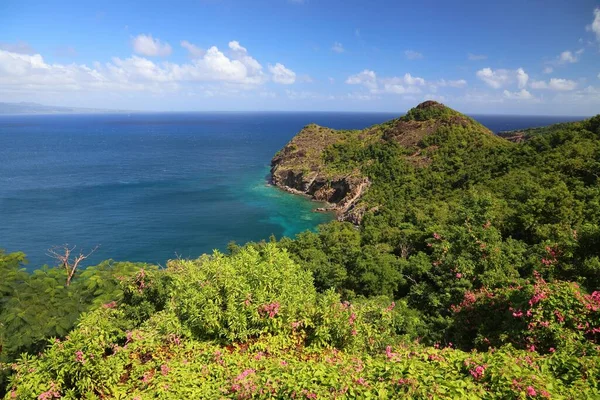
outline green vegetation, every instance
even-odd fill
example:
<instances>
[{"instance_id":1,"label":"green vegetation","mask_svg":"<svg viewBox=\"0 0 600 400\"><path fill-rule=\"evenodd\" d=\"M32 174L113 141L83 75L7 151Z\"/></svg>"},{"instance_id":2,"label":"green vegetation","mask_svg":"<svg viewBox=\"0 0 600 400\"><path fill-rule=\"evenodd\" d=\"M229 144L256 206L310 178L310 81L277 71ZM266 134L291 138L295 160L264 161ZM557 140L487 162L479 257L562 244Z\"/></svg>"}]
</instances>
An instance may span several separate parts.
<instances>
[{"instance_id":1,"label":"green vegetation","mask_svg":"<svg viewBox=\"0 0 600 400\"><path fill-rule=\"evenodd\" d=\"M64 269L46 267L29 274L22 269L25 255L0 253L0 327L1 395L8 399L101 398L382 398L563 399L600 398L600 116L584 121L506 134L515 141L500 138L462 114L436 103L424 103L401 118L366 130L327 135L328 129L309 125L294 142L291 160L313 172L349 170L368 178L372 184L357 203L367 211L358 227L346 222L333 222L292 238L230 246L229 254L205 255L196 260L173 260L163 269L141 264L107 262L78 272L68 286ZM305 132L320 131L327 140L316 148Z\"/></svg>"}]
</instances>

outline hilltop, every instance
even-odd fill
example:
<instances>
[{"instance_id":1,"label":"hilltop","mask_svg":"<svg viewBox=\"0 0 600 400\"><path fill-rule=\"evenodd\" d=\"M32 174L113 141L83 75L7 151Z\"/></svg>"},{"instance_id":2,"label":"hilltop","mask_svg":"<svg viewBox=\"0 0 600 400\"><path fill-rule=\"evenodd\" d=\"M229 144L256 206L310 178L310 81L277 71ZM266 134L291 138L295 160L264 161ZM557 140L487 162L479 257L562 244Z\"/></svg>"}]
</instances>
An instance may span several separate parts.
<instances>
[{"instance_id":1,"label":"hilltop","mask_svg":"<svg viewBox=\"0 0 600 400\"><path fill-rule=\"evenodd\" d=\"M330 210L336 210L339 220L346 220L359 224L366 210L377 208L377 204L361 204L361 199L371 185L373 178L369 176L368 167L372 161L372 155L364 153L375 146L399 146L404 152L401 157L415 166L426 168L430 165L435 152L444 151L448 143L443 137L452 132L459 132L467 137L470 146L483 147L508 145L507 141L497 137L488 129L471 118L435 101L427 101L418 105L399 118L361 130L337 130L313 124L305 126L272 160L271 165L272 182L283 189L298 194L306 194L317 200L331 203Z\"/></svg>"}]
</instances>

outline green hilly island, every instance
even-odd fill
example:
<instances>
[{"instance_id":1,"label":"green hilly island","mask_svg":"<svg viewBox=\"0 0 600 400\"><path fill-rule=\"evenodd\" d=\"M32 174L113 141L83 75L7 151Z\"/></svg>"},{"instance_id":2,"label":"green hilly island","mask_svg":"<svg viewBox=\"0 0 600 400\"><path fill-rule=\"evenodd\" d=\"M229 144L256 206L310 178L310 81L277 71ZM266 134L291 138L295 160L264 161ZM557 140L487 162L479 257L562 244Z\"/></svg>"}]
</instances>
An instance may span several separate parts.
<instances>
[{"instance_id":1,"label":"green hilly island","mask_svg":"<svg viewBox=\"0 0 600 400\"><path fill-rule=\"evenodd\" d=\"M495 134L473 119L438 102L426 101L393 120L361 130L336 130L312 124L306 126L271 159L271 182L284 190L328 204L318 211L335 213L338 219L291 238L269 238L257 243L230 243L227 252L208 254L194 260L172 259L166 267L108 260L92 267L85 263L86 254L72 248L53 249L57 263L28 272L24 253L0 253L0 397L7 399L254 399L600 399L600 115L583 121Z\"/></svg>"}]
</instances>

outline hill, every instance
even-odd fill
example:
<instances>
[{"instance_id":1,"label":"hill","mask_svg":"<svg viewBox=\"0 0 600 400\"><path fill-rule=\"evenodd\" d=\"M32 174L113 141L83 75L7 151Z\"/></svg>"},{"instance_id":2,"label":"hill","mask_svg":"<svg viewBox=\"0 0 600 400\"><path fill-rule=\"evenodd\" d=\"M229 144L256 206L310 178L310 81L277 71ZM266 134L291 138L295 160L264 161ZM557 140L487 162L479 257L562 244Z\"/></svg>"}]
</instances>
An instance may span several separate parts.
<instances>
[{"instance_id":1,"label":"hill","mask_svg":"<svg viewBox=\"0 0 600 400\"><path fill-rule=\"evenodd\" d=\"M332 203L330 209L336 211L339 219L353 222L359 224L366 210L378 208L381 204L364 204L360 201L371 184L373 178L369 176L369 167L372 163L374 154L369 151L387 144L397 145L403 149L404 153L401 158L418 167L428 168L436 151L444 152L451 143L443 138L451 133L463 135L469 146L482 147L507 146L507 142L494 135L491 131L469 117L434 101L426 101L412 109L403 117L361 130L336 130L312 124L307 126L299 133L272 159L271 166L272 182L283 189L298 194L306 194L317 200Z\"/></svg>"},{"instance_id":2,"label":"hill","mask_svg":"<svg viewBox=\"0 0 600 400\"><path fill-rule=\"evenodd\" d=\"M600 399L600 115L584 121L525 130L499 137L469 118L436 102L425 102L402 117L361 131L337 131L313 125L306 126L273 160L273 180L280 186L330 201L345 221L335 221L290 238L229 246L228 254L215 253L192 260L173 259L166 267L109 261L68 275L75 262L68 256L58 267L45 267L28 274L22 267L26 257L22 253L0 254L0 394L9 399L100 398L104 399L189 398L287 398Z\"/></svg>"}]
</instances>

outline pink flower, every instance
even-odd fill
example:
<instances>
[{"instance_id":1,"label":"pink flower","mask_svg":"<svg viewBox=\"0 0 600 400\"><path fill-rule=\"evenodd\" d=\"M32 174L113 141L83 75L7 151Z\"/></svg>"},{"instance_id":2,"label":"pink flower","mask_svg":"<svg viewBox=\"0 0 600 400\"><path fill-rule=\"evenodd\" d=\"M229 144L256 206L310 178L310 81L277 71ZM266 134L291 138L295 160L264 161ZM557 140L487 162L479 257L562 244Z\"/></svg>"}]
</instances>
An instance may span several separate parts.
<instances>
[{"instance_id":1,"label":"pink flower","mask_svg":"<svg viewBox=\"0 0 600 400\"><path fill-rule=\"evenodd\" d=\"M253 369L246 369L235 378L235 380L240 381L238 380L242 380L245 378L249 375L255 373L255 370Z\"/></svg>"},{"instance_id":2,"label":"pink flower","mask_svg":"<svg viewBox=\"0 0 600 400\"><path fill-rule=\"evenodd\" d=\"M556 352L555 351L555 348L551 347L550 349L549 347L549 352L552 353Z\"/></svg>"},{"instance_id":3,"label":"pink flower","mask_svg":"<svg viewBox=\"0 0 600 400\"><path fill-rule=\"evenodd\" d=\"M114 301L102 305L103 309L104 308L112 309L116 307L117 305L118 304Z\"/></svg>"},{"instance_id":4,"label":"pink flower","mask_svg":"<svg viewBox=\"0 0 600 400\"><path fill-rule=\"evenodd\" d=\"M462 277L462 273L456 273L456 277L457 279L461 279Z\"/></svg>"},{"instance_id":5,"label":"pink flower","mask_svg":"<svg viewBox=\"0 0 600 400\"><path fill-rule=\"evenodd\" d=\"M161 364L161 374L164 376L166 376L170 370L170 369L167 365L163 364L162 366Z\"/></svg>"},{"instance_id":6,"label":"pink flower","mask_svg":"<svg viewBox=\"0 0 600 400\"><path fill-rule=\"evenodd\" d=\"M386 357L389 359L391 359L396 356L396 355L397 354L392 352L392 348L391 346L387 346L386 349Z\"/></svg>"},{"instance_id":7,"label":"pink flower","mask_svg":"<svg viewBox=\"0 0 600 400\"><path fill-rule=\"evenodd\" d=\"M81 363L81 364L85 363L84 354L81 350L78 350L75 354L75 361Z\"/></svg>"},{"instance_id":8,"label":"pink flower","mask_svg":"<svg viewBox=\"0 0 600 400\"><path fill-rule=\"evenodd\" d=\"M262 305L259 309L259 313L260 312L264 314L268 314L269 318L274 318L279 312L280 305L278 301L273 303L267 304Z\"/></svg>"},{"instance_id":9,"label":"pink flower","mask_svg":"<svg viewBox=\"0 0 600 400\"><path fill-rule=\"evenodd\" d=\"M433 236L436 240L441 240L441 235L437 233L436 234L434 231Z\"/></svg>"},{"instance_id":10,"label":"pink flower","mask_svg":"<svg viewBox=\"0 0 600 400\"><path fill-rule=\"evenodd\" d=\"M60 393L56 390L54 382L50 382L50 389L47 391L42 393L38 396L38 400L50 400L55 398L59 398L61 397ZM13 390L13 392L11 392L11 397L16 398L16 394ZM13 395L14 392L14 397Z\"/></svg>"},{"instance_id":11,"label":"pink flower","mask_svg":"<svg viewBox=\"0 0 600 400\"><path fill-rule=\"evenodd\" d=\"M357 335L357 332L354 328L351 332L352 335L355 336Z\"/></svg>"},{"instance_id":12,"label":"pink flower","mask_svg":"<svg viewBox=\"0 0 600 400\"><path fill-rule=\"evenodd\" d=\"M349 324L352 325L353 325L357 317L355 313L352 313L349 319Z\"/></svg>"},{"instance_id":13,"label":"pink flower","mask_svg":"<svg viewBox=\"0 0 600 400\"><path fill-rule=\"evenodd\" d=\"M535 345L531 344L533 345L528 346L528 350L531 352L534 352L536 348L535 349Z\"/></svg>"},{"instance_id":14,"label":"pink flower","mask_svg":"<svg viewBox=\"0 0 600 400\"><path fill-rule=\"evenodd\" d=\"M367 386L368 384L364 378L362 377L361 377L357 379L356 378L355 382L360 385L363 386Z\"/></svg>"},{"instance_id":15,"label":"pink flower","mask_svg":"<svg viewBox=\"0 0 600 400\"><path fill-rule=\"evenodd\" d=\"M520 310L517 312L513 312L513 317L518 318L522 317L523 316L523 312Z\"/></svg>"},{"instance_id":16,"label":"pink flower","mask_svg":"<svg viewBox=\"0 0 600 400\"><path fill-rule=\"evenodd\" d=\"M478 365L480 366L477 366L473 369L470 370L470 373L476 381L482 378L485 372L485 366L484 366Z\"/></svg>"},{"instance_id":17,"label":"pink flower","mask_svg":"<svg viewBox=\"0 0 600 400\"><path fill-rule=\"evenodd\" d=\"M388 306L386 310L388 311L392 311L395 307L396 303L394 302L392 302L390 306Z\"/></svg>"},{"instance_id":18,"label":"pink flower","mask_svg":"<svg viewBox=\"0 0 600 400\"><path fill-rule=\"evenodd\" d=\"M531 386L528 386L526 390L527 394L532 397L537 395L537 393L535 389Z\"/></svg>"}]
</instances>

